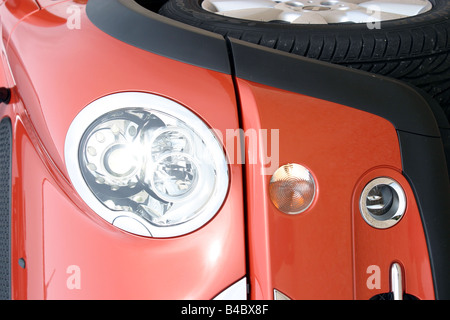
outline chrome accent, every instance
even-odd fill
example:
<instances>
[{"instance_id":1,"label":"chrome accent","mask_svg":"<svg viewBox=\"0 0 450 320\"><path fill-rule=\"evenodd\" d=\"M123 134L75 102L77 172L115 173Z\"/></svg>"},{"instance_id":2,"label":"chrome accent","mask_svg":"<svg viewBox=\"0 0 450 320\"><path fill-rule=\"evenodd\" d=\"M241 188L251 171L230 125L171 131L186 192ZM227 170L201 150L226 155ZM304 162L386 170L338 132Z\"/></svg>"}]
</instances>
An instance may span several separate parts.
<instances>
[{"instance_id":1,"label":"chrome accent","mask_svg":"<svg viewBox=\"0 0 450 320\"><path fill-rule=\"evenodd\" d=\"M367 223L374 228L385 229L393 226L399 222L405 213L406 209L406 196L404 190L397 181L387 177L379 177L369 182L364 188L360 197L359 207L362 216ZM382 196L372 195L368 196L372 191L377 189L377 188L386 190L392 194L391 203L383 206L383 203L377 204L377 200L382 200ZM374 204L368 204L367 201L372 201ZM384 212L385 207L388 207L387 211ZM379 210L382 213L378 213Z\"/></svg>"},{"instance_id":2,"label":"chrome accent","mask_svg":"<svg viewBox=\"0 0 450 320\"><path fill-rule=\"evenodd\" d=\"M213 300L247 300L247 280L245 277L233 284L216 296Z\"/></svg>"},{"instance_id":3,"label":"chrome accent","mask_svg":"<svg viewBox=\"0 0 450 320\"><path fill-rule=\"evenodd\" d=\"M274 289L274 300L292 300L289 297L278 290L276 289Z\"/></svg>"},{"instance_id":4,"label":"chrome accent","mask_svg":"<svg viewBox=\"0 0 450 320\"><path fill-rule=\"evenodd\" d=\"M393 294L393 300L403 300L403 278L401 265L397 263L393 263L391 267L390 274L391 287L391 291Z\"/></svg>"},{"instance_id":5,"label":"chrome accent","mask_svg":"<svg viewBox=\"0 0 450 320\"><path fill-rule=\"evenodd\" d=\"M106 221L126 231L140 235L161 238L173 237L186 234L195 230L204 225L214 217L222 205L228 191L228 167L223 152L222 147L207 125L197 116L185 107L178 103L167 98L153 94L140 92L119 92L102 97L92 102L79 112L71 124L67 133L64 152L67 170L72 184L81 197L92 210ZM79 146L85 132L92 123L109 112L123 109L128 108L139 110L156 111L175 116L185 123L189 123L209 146L214 146L214 162L217 166L216 172L217 176L216 186L211 198L202 208L198 215L186 222L174 225L159 227L150 223L138 215L128 211L114 211L105 206L93 193L83 176L79 162Z\"/></svg>"}]
</instances>

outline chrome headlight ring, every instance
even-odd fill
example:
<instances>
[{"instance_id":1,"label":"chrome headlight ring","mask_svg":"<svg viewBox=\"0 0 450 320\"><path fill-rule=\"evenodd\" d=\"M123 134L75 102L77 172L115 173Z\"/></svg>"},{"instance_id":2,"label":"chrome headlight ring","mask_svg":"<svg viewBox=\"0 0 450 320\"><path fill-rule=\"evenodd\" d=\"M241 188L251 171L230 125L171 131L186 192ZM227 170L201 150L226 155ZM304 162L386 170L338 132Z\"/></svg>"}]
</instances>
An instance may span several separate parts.
<instances>
[{"instance_id":1,"label":"chrome headlight ring","mask_svg":"<svg viewBox=\"0 0 450 320\"><path fill-rule=\"evenodd\" d=\"M174 101L157 95L140 92L124 92L113 94L97 99L84 108L74 119L67 133L65 144L65 156L67 171L74 187L81 197L92 210L108 222L124 230L138 235L161 238L180 236L196 230L206 224L220 209L228 193L229 179L228 167L222 145L210 129L200 118L183 106Z\"/></svg>"}]
</instances>

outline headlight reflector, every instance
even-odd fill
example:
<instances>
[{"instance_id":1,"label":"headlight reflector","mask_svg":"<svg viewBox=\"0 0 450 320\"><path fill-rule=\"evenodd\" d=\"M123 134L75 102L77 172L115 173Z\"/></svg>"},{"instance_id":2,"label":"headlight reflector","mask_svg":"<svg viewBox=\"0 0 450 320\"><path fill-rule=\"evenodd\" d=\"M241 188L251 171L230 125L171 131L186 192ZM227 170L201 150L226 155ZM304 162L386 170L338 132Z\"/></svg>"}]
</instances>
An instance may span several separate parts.
<instances>
[{"instance_id":1,"label":"headlight reflector","mask_svg":"<svg viewBox=\"0 0 450 320\"><path fill-rule=\"evenodd\" d=\"M194 114L176 102L159 96L145 93L129 92L110 95L94 101L79 113L71 125L66 138L65 155L68 172L73 184L83 199L95 212L108 221L125 230L137 234L156 237L169 237L181 235L196 230L210 220L220 208L225 198L228 188L228 168L222 146L205 123Z\"/></svg>"}]
</instances>

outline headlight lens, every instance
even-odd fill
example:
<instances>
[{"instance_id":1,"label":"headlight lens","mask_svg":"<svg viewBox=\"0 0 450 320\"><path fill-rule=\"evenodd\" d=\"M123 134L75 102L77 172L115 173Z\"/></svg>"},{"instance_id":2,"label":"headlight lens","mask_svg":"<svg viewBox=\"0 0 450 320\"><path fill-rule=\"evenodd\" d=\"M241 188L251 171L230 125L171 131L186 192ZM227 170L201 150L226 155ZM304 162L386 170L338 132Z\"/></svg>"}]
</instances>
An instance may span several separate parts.
<instances>
[{"instance_id":1,"label":"headlight lens","mask_svg":"<svg viewBox=\"0 0 450 320\"><path fill-rule=\"evenodd\" d=\"M127 231L142 235L158 237L169 237L181 235L196 230L210 220L220 208L225 198L228 188L228 168L222 146L203 121L184 107L173 101L156 95L129 92L115 94L96 100L80 112L71 125L66 140L66 160L68 172L75 187L85 201L92 209L106 220Z\"/></svg>"}]
</instances>

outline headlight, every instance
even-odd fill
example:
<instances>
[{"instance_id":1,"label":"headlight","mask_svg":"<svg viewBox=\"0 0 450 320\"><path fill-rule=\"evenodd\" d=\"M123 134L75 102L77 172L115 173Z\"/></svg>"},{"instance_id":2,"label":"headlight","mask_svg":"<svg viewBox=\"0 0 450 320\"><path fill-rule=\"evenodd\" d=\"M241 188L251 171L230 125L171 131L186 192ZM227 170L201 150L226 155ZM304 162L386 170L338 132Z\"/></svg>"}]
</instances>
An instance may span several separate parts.
<instances>
[{"instance_id":1,"label":"headlight","mask_svg":"<svg viewBox=\"0 0 450 320\"><path fill-rule=\"evenodd\" d=\"M157 237L170 237L182 235L198 229L210 220L220 208L226 196L229 182L227 163L222 146L205 123L194 114L176 102L159 96L145 93L128 92L110 95L92 102L77 115L70 127L65 141L65 156L68 173L75 188L86 203L104 219L124 230L141 235Z\"/></svg>"}]
</instances>

